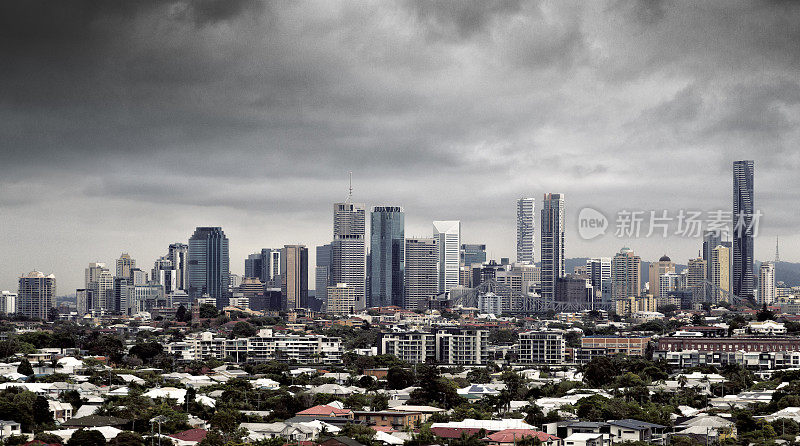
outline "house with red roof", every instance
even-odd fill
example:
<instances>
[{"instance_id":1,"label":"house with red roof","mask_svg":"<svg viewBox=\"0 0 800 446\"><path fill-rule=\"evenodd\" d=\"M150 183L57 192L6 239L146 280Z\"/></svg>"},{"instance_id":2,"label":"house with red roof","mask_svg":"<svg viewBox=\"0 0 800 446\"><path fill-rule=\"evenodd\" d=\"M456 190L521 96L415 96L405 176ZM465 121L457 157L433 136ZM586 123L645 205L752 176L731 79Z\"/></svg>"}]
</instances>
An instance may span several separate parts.
<instances>
[{"instance_id":1,"label":"house with red roof","mask_svg":"<svg viewBox=\"0 0 800 446\"><path fill-rule=\"evenodd\" d=\"M352 419L354 418L354 414L352 410L348 409L340 409L336 407L328 405L318 405L296 413L296 417L306 417L314 419L321 417L343 418Z\"/></svg>"},{"instance_id":2,"label":"house with red roof","mask_svg":"<svg viewBox=\"0 0 800 446\"><path fill-rule=\"evenodd\" d=\"M195 445L205 439L207 434L207 431L203 429L192 429L170 435L168 436L176 440L176 444L180 446L191 446Z\"/></svg>"},{"instance_id":3,"label":"house with red roof","mask_svg":"<svg viewBox=\"0 0 800 446\"><path fill-rule=\"evenodd\" d=\"M560 446L562 442L559 437L540 431L528 429L508 429L499 431L487 436L484 440L487 441L489 446L514 446L518 442L526 438L536 438L540 441L542 445L551 446Z\"/></svg>"}]
</instances>

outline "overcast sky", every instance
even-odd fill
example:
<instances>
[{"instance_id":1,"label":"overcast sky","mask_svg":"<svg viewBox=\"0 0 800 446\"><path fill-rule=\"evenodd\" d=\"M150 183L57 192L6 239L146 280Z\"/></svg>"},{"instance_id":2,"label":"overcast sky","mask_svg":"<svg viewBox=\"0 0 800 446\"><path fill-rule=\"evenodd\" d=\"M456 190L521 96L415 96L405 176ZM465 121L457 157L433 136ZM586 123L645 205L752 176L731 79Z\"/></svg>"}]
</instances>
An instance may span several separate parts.
<instances>
[{"instance_id":1,"label":"overcast sky","mask_svg":"<svg viewBox=\"0 0 800 446\"><path fill-rule=\"evenodd\" d=\"M126 251L147 271L171 242L186 241L196 226L221 225L230 239L232 272L242 274L244 256L261 248L301 242L313 247L331 240L332 203L346 199L348 171L353 171L355 202L405 206L408 236L430 236L432 219L462 219L463 241L486 243L491 257L515 256L515 198L534 196L538 213L544 192L564 192L567 205L567 257L611 255L627 244L648 261L666 253L681 264L698 252L700 241L684 237L617 238L611 232L592 241L581 241L576 231L578 210L588 205L612 218L619 209L731 210L731 161L755 159L756 207L763 211L755 258L771 259L779 235L783 260L800 261L797 220L800 191L800 5L796 2L517 2L513 1L365 2L243 2L225 0L186 2L19 2L0 3L0 226L0 289L16 289L18 275L35 269L56 274L60 295L83 286L83 270L89 261L112 261Z\"/></svg>"}]
</instances>

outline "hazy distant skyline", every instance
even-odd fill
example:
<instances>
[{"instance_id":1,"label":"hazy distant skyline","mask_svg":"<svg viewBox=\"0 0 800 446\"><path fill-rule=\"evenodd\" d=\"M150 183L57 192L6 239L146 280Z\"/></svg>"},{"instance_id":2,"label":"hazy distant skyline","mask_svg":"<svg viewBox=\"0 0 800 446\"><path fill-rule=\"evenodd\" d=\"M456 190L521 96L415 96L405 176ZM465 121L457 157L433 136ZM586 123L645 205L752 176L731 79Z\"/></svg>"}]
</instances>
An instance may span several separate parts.
<instances>
[{"instance_id":1,"label":"hazy distant skyline","mask_svg":"<svg viewBox=\"0 0 800 446\"><path fill-rule=\"evenodd\" d=\"M461 219L464 243L486 243L490 258L515 257L516 198L536 197L536 261L540 260L539 213L544 192L566 194L566 257L612 256L625 244L649 261L666 253L679 264L698 254L701 239L619 239L609 235L585 242L576 234L577 211L588 205L610 216L620 209L731 209L733 160L755 159L755 207L764 213L755 245L756 260L772 259L778 235L783 261L800 261L797 204L800 193L800 4L793 2L518 2L261 2L220 0L191 2L4 2L0 7L0 152L0 224L4 230L0 254L0 289L16 290L18 275L34 270L56 274L59 294L69 294L83 285L83 269L92 261L112 262L127 251L145 271L174 242L186 242L196 226L221 226L230 240L231 272L242 274L245 256L262 248L301 243L311 248L331 241L333 203L347 198L348 172L353 171L354 201L372 205L401 205L406 211L406 237L431 235L431 221Z\"/></svg>"}]
</instances>

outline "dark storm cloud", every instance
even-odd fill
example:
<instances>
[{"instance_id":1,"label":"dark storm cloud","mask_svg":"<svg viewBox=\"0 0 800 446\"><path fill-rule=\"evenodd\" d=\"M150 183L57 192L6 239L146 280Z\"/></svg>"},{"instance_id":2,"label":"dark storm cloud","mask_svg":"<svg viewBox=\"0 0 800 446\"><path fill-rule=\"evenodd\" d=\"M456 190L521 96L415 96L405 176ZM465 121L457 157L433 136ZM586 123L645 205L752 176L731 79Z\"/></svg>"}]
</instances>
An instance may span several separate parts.
<instances>
[{"instance_id":1,"label":"dark storm cloud","mask_svg":"<svg viewBox=\"0 0 800 446\"><path fill-rule=\"evenodd\" d=\"M357 202L405 205L410 234L428 235L431 219L462 218L468 241L485 241L503 256L512 254L514 197L566 192L570 214L585 204L601 209L729 206L731 159L756 158L759 205L773 210L765 230L800 239L785 201L796 201L800 110L800 5L794 2L528 2L498 1L327 2L187 1L5 2L0 5L0 169L0 219L16 242L0 260L4 272L49 267L36 235L81 232L88 240L46 240L58 248L52 270L67 278L80 273L70 262L104 259L132 245L143 247L140 261L147 265L174 237L185 238L195 224L224 224L234 236L234 257L259 246L287 242L322 243L330 236L330 206L347 195L347 172L354 171ZM571 237L570 254L609 254L619 248L610 240L601 252L581 252L579 241ZM675 243L676 256L693 254L695 245Z\"/></svg>"}]
</instances>

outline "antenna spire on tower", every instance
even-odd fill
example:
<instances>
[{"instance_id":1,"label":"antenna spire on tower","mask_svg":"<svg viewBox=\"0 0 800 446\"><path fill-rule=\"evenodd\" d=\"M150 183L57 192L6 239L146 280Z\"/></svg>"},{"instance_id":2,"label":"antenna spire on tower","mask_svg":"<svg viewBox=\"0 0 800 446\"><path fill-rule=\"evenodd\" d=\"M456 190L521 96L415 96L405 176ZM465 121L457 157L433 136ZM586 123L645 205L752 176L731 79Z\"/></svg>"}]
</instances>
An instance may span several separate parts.
<instances>
[{"instance_id":1,"label":"antenna spire on tower","mask_svg":"<svg viewBox=\"0 0 800 446\"><path fill-rule=\"evenodd\" d=\"M774 262L774 263L778 263L780 261L779 254L778 238L776 235L775 257Z\"/></svg>"},{"instance_id":2,"label":"antenna spire on tower","mask_svg":"<svg viewBox=\"0 0 800 446\"><path fill-rule=\"evenodd\" d=\"M352 171L350 171L349 174L349 188L347 201L348 203L351 201L352 197L353 190L352 181Z\"/></svg>"}]
</instances>

